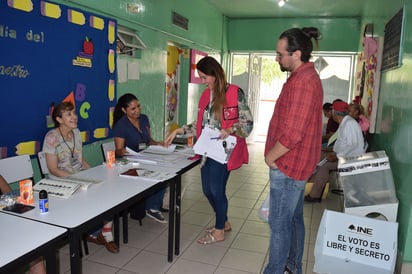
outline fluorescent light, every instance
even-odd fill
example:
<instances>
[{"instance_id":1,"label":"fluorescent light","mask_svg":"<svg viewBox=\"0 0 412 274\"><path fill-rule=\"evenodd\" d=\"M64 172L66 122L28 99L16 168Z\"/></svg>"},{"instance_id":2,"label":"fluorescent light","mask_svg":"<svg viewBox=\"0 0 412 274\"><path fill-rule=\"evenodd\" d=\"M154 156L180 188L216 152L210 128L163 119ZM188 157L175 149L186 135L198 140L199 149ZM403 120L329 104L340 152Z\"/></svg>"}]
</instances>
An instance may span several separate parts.
<instances>
[{"instance_id":1,"label":"fluorescent light","mask_svg":"<svg viewBox=\"0 0 412 274\"><path fill-rule=\"evenodd\" d=\"M285 0L279 0L278 3L279 7L283 7L285 4Z\"/></svg>"}]
</instances>

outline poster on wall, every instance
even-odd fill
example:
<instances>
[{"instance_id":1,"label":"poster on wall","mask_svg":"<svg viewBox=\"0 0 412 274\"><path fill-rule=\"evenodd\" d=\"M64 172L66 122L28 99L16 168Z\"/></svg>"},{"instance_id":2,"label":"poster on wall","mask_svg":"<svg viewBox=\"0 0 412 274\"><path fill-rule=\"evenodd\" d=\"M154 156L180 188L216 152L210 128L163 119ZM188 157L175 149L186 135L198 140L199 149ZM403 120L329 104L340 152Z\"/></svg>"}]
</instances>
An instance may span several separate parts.
<instances>
[{"instance_id":1,"label":"poster on wall","mask_svg":"<svg viewBox=\"0 0 412 274\"><path fill-rule=\"evenodd\" d=\"M54 126L51 117L53 106L62 101L70 101L74 103L78 117L78 127L81 132L83 142L87 144L110 136L111 113L115 107L116 89L116 68L115 64L117 23L115 20L51 2L35 0L0 1L0 79L1 93L0 122L3 128L0 140L0 158L24 154L34 155L42 149L44 135Z\"/></svg>"},{"instance_id":2,"label":"poster on wall","mask_svg":"<svg viewBox=\"0 0 412 274\"><path fill-rule=\"evenodd\" d=\"M182 50L177 47L172 45L168 45L167 50L167 62L166 85L166 106L165 119L166 123L165 128L165 136L167 136L170 132L179 127L178 124L178 112L179 98L179 94L180 86L179 88L180 76L180 59L182 54Z\"/></svg>"},{"instance_id":3,"label":"poster on wall","mask_svg":"<svg viewBox=\"0 0 412 274\"><path fill-rule=\"evenodd\" d=\"M367 24L363 28L364 30L360 39L362 43L363 51L358 56L355 80L355 89L353 102L361 104L364 110L366 117L370 120L369 133L375 133L376 129L376 121L380 82L382 58L383 40L381 37L373 37L373 33L369 34L366 33Z\"/></svg>"}]
</instances>

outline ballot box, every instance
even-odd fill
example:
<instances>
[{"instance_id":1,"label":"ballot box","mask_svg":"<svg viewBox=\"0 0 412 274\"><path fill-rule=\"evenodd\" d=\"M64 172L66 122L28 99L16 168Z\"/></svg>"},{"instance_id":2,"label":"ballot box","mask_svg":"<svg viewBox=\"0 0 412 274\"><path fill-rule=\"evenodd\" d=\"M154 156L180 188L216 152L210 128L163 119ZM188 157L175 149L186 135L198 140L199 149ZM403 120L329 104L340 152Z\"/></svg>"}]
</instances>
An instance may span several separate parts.
<instances>
[{"instance_id":1,"label":"ballot box","mask_svg":"<svg viewBox=\"0 0 412 274\"><path fill-rule=\"evenodd\" d=\"M351 215L339 212L325 210L318 230L314 251L315 261L313 272L317 273L344 274L352 273L357 274L393 274L395 268L397 252L397 239L398 223Z\"/></svg>"},{"instance_id":2,"label":"ballot box","mask_svg":"<svg viewBox=\"0 0 412 274\"><path fill-rule=\"evenodd\" d=\"M344 213L396 222L398 206L398 201L396 195L395 187L388 157L384 151L367 152L358 157L339 157L338 162L338 180L343 189L343 201Z\"/></svg>"}]
</instances>

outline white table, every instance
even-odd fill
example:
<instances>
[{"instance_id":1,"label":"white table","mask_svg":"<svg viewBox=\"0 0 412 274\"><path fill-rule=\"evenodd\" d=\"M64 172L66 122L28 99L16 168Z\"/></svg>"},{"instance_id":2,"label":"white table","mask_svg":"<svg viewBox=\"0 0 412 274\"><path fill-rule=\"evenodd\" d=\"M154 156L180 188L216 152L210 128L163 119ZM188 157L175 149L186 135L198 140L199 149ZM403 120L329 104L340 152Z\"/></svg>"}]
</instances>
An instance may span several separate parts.
<instances>
[{"instance_id":1,"label":"white table","mask_svg":"<svg viewBox=\"0 0 412 274\"><path fill-rule=\"evenodd\" d=\"M154 182L120 177L116 168L107 168L104 164L78 173L78 177L102 180L104 182L90 186L88 190L79 190L67 199L49 196L49 212L46 214L41 214L38 207L25 213L15 215L68 229L68 233L70 249L71 273L77 274L82 273L80 254L80 239L84 233L94 228L105 221L113 219L115 215L125 210L138 201L147 196L160 189L173 181L169 180L162 182ZM35 205L38 205L38 195L35 195Z\"/></svg>"},{"instance_id":2,"label":"white table","mask_svg":"<svg viewBox=\"0 0 412 274\"><path fill-rule=\"evenodd\" d=\"M198 161L188 159L189 155L183 155L179 161L172 166L152 165L148 165L142 164L141 167L146 167L150 169L162 171L176 172L176 176L167 180L159 182L121 177L118 175L119 171L117 167L112 168L108 168L103 164L78 173L75 175L82 178L87 178L97 180L102 180L102 182L91 186L88 190L79 190L67 199L49 196L49 212L46 214L41 214L38 207L32 210L22 214L16 214L14 215L68 229L68 234L70 249L70 261L71 273L76 274L82 273L80 253L80 240L83 234L105 221L115 219L115 228L118 227L118 219L114 218L142 199L152 194L169 185L170 186L168 234L168 260L170 263L173 259L173 247L175 247L175 254L179 255L180 237L180 206L181 176L184 172L197 165ZM38 198L35 194L35 205L38 205ZM119 234L115 232L115 236Z\"/></svg>"},{"instance_id":3,"label":"white table","mask_svg":"<svg viewBox=\"0 0 412 274\"><path fill-rule=\"evenodd\" d=\"M178 152L175 152L170 155L160 155L145 153L142 154L149 159L157 162L156 167L160 168L164 167L169 169L177 174L174 178L172 184L170 184L169 201L169 209L175 209L173 210L169 210L169 229L168 240L169 238L168 247L168 260L170 263L173 259L173 244L175 250L174 255L180 255L180 238L181 194L181 176L200 163L200 157L194 158L194 154L190 154ZM127 231L123 233L127 235Z\"/></svg>"},{"instance_id":4,"label":"white table","mask_svg":"<svg viewBox=\"0 0 412 274\"><path fill-rule=\"evenodd\" d=\"M9 214L2 210L1 209L0 218L1 231L0 236L0 273L13 273L14 269L30 262L40 256L44 256L46 259L47 273L58 273L56 262L56 249L60 240L66 236L67 229L39 222Z\"/></svg>"}]
</instances>

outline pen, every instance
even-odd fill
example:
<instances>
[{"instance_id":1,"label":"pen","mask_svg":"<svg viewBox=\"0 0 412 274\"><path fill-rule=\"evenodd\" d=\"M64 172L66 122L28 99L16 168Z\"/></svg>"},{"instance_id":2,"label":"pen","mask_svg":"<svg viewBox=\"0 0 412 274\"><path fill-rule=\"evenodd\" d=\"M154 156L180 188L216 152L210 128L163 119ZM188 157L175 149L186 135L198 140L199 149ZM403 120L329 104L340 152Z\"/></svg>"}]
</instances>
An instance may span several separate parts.
<instances>
[{"instance_id":1,"label":"pen","mask_svg":"<svg viewBox=\"0 0 412 274\"><path fill-rule=\"evenodd\" d=\"M220 135L219 137L213 137L209 139L211 140L216 140L220 139Z\"/></svg>"}]
</instances>

